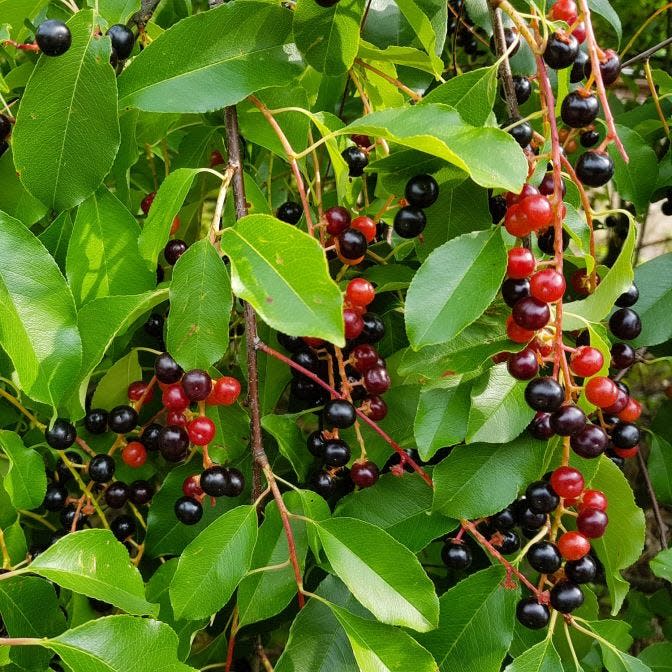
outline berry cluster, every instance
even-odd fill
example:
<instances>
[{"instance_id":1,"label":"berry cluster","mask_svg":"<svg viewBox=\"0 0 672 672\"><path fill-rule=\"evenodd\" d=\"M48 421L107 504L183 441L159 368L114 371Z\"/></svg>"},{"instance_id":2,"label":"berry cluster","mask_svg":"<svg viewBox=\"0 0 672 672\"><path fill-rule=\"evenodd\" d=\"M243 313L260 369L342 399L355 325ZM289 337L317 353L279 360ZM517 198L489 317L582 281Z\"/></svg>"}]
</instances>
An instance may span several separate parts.
<instances>
[{"instance_id":1,"label":"berry cluster","mask_svg":"<svg viewBox=\"0 0 672 672\"><path fill-rule=\"evenodd\" d=\"M341 262L349 266L353 266L362 262L366 253L369 244L373 242L377 233L377 226L373 219L367 216L358 216L353 219L350 213L344 206L333 206L324 212L324 223L326 230L330 237L329 246L334 245L338 257Z\"/></svg>"},{"instance_id":2,"label":"berry cluster","mask_svg":"<svg viewBox=\"0 0 672 672\"><path fill-rule=\"evenodd\" d=\"M426 216L424 209L429 207L435 203L439 195L439 186L435 179L430 175L423 174L415 176L408 181L405 187L405 199L407 204L399 209L395 216L393 225L395 233L403 238L413 238L419 236L426 226Z\"/></svg>"}]
</instances>

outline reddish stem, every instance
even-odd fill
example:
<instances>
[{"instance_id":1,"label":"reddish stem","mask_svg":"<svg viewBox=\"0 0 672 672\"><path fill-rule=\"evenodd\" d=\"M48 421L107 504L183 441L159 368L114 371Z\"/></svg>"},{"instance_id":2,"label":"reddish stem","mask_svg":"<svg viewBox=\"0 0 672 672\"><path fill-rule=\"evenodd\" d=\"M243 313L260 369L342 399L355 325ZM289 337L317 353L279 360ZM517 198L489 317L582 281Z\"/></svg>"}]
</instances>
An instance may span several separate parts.
<instances>
[{"instance_id":1,"label":"reddish stem","mask_svg":"<svg viewBox=\"0 0 672 672\"><path fill-rule=\"evenodd\" d=\"M233 661L233 657L237 632L238 626L238 609L236 605L233 613L233 617L227 649L227 656L225 666L225 672L230 672Z\"/></svg>"}]
</instances>

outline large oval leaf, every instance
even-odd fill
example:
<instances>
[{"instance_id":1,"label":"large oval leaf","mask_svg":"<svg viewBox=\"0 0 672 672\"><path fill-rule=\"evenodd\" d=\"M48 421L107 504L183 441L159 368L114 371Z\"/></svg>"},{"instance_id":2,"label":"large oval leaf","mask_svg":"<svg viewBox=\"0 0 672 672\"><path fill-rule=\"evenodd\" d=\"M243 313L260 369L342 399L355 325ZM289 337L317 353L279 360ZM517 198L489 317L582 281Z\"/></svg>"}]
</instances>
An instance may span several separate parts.
<instances>
[{"instance_id":1,"label":"large oval leaf","mask_svg":"<svg viewBox=\"0 0 672 672\"><path fill-rule=\"evenodd\" d=\"M82 352L80 335L76 325L75 306L71 292L54 260L35 236L20 222L0 212L0 343L12 360L22 387L32 399L56 406L62 401L65 392L72 386L80 367Z\"/></svg>"},{"instance_id":2,"label":"large oval leaf","mask_svg":"<svg viewBox=\"0 0 672 672\"><path fill-rule=\"evenodd\" d=\"M228 3L208 12L200 13L179 22L159 37L132 62L119 79L120 104L157 112L205 112L236 104L255 91L273 86L284 86L300 73L301 60L287 43L291 41L292 12L275 3L253 0L244 2Z\"/></svg>"},{"instance_id":3,"label":"large oval leaf","mask_svg":"<svg viewBox=\"0 0 672 672\"><path fill-rule=\"evenodd\" d=\"M235 294L251 304L263 320L275 329L291 335L320 337L342 347L344 342L341 292L329 274L325 255L318 241L301 231L269 215L259 214L244 217L233 227L226 229L222 237L222 247L232 264L232 286Z\"/></svg>"},{"instance_id":4,"label":"large oval leaf","mask_svg":"<svg viewBox=\"0 0 672 672\"><path fill-rule=\"evenodd\" d=\"M68 23L72 36L72 47L58 59L41 55L22 98L13 135L14 164L26 189L45 204L58 211L75 206L96 190L111 167L120 143L115 74L109 63L111 48L109 39L94 34L93 11L83 10L74 15Z\"/></svg>"}]
</instances>

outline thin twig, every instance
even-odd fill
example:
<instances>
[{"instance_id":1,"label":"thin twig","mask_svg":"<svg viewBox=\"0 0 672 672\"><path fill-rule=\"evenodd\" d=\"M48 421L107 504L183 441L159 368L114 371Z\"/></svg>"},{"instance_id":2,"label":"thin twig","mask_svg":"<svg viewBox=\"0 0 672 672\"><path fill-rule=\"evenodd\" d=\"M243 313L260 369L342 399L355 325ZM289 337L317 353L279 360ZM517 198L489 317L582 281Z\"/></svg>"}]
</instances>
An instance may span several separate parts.
<instances>
[{"instance_id":1,"label":"thin twig","mask_svg":"<svg viewBox=\"0 0 672 672\"><path fill-rule=\"evenodd\" d=\"M502 59L499 68L499 75L503 87L509 115L509 119L515 119L519 116L519 112L509 59L507 53L506 43L504 29L501 17L501 11L496 6L496 0L491 0L487 3L493 28L493 34L497 57Z\"/></svg>"},{"instance_id":2,"label":"thin twig","mask_svg":"<svg viewBox=\"0 0 672 672\"><path fill-rule=\"evenodd\" d=\"M640 449L637 454L639 466L651 501L654 516L659 530L659 539L662 551L667 548L667 526L665 525L657 498L651 482L647 466Z\"/></svg>"}]
</instances>

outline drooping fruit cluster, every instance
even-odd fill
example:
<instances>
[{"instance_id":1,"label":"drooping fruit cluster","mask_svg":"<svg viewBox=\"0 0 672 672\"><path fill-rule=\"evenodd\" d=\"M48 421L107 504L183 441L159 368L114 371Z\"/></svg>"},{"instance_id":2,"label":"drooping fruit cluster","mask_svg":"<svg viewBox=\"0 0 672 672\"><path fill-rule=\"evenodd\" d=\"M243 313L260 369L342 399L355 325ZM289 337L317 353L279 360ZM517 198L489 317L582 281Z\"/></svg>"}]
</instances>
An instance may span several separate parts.
<instances>
[{"instance_id":1,"label":"drooping fruit cluster","mask_svg":"<svg viewBox=\"0 0 672 672\"><path fill-rule=\"evenodd\" d=\"M430 175L423 174L415 176L408 181L405 187L405 199L407 204L399 209L395 216L393 225L395 233L403 238L414 238L421 234L425 227L427 222L424 210L435 203L439 195L439 186L435 179Z\"/></svg>"},{"instance_id":2,"label":"drooping fruit cluster","mask_svg":"<svg viewBox=\"0 0 672 672\"><path fill-rule=\"evenodd\" d=\"M325 211L324 216L326 231L332 238L339 260L346 265L353 266L362 262L366 253L369 244L375 239L377 230L376 223L368 216L359 216L353 219L347 209L341 206L334 206Z\"/></svg>"}]
</instances>

